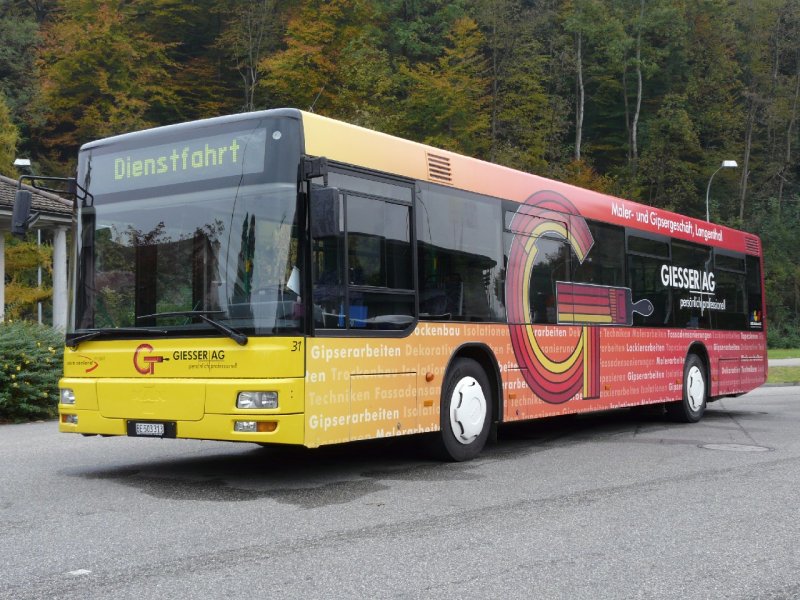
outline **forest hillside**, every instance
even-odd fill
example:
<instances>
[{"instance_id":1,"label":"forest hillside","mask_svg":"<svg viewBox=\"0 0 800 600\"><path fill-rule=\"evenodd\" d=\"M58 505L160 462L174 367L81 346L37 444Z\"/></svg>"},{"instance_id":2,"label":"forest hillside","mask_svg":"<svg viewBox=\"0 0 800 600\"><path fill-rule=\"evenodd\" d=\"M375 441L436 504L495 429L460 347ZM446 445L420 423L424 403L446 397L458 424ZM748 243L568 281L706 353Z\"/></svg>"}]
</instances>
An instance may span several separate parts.
<instances>
[{"instance_id":1,"label":"forest hillside","mask_svg":"<svg viewBox=\"0 0 800 600\"><path fill-rule=\"evenodd\" d=\"M80 145L92 139L142 128L229 113L282 106L296 107L704 219L709 190L711 220L760 234L765 246L771 345L800 345L800 125L800 0L203 0L0 0L0 171L12 174L13 156L31 157L38 173L70 175ZM737 160L738 168L720 170L708 191L709 179L724 160Z\"/></svg>"}]
</instances>

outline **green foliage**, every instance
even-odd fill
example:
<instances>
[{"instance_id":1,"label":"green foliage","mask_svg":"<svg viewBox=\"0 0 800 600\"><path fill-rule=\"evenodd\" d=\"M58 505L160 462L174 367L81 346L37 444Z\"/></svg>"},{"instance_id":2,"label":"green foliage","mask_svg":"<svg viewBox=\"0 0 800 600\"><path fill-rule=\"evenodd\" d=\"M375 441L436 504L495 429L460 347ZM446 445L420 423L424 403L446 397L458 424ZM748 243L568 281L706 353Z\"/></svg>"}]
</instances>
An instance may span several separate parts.
<instances>
[{"instance_id":1,"label":"green foliage","mask_svg":"<svg viewBox=\"0 0 800 600\"><path fill-rule=\"evenodd\" d=\"M767 383L780 383L784 384L788 383L797 385L800 384L800 367L769 367Z\"/></svg>"},{"instance_id":2,"label":"green foliage","mask_svg":"<svg viewBox=\"0 0 800 600\"><path fill-rule=\"evenodd\" d=\"M46 146L64 161L73 160L80 144L88 140L150 126L156 123L156 114L172 104L174 91L170 84L167 50L171 44L156 39L141 27L137 12L144 0L121 4L108 0L60 0L63 10L44 28L44 46L40 55L41 83L45 117Z\"/></svg>"},{"instance_id":3,"label":"green foliage","mask_svg":"<svg viewBox=\"0 0 800 600\"><path fill-rule=\"evenodd\" d=\"M461 18L454 23L453 29L447 36L448 44L440 58L431 63L420 63L414 68L404 68L403 72L410 79L410 91L406 101L405 120L406 135L432 145L465 153L472 156L485 157L490 146L489 129L490 122L486 109L489 102L489 81L486 77L487 61L481 52L484 40L475 22L467 18Z\"/></svg>"},{"instance_id":4,"label":"green foliage","mask_svg":"<svg viewBox=\"0 0 800 600\"><path fill-rule=\"evenodd\" d=\"M239 74L242 93L242 109L250 112L260 106L259 83L263 74L259 67L260 60L278 49L284 23L280 17L277 0L259 0L248 2L239 2L235 1L216 7L224 19L224 26L214 45L236 70Z\"/></svg>"},{"instance_id":5,"label":"green foliage","mask_svg":"<svg viewBox=\"0 0 800 600\"><path fill-rule=\"evenodd\" d=\"M58 380L62 371L62 363L64 339L63 334L49 328L25 322L0 322L0 421L18 422L27 420L52 418L57 415L58 393Z\"/></svg>"},{"instance_id":6,"label":"green foliage","mask_svg":"<svg viewBox=\"0 0 800 600\"><path fill-rule=\"evenodd\" d=\"M800 347L800 246L796 243L800 236L800 202L795 202L788 206L783 206L774 198L763 204L761 214L751 222L745 224L747 229L761 232L764 249L765 280L767 311L768 343L770 347L781 348Z\"/></svg>"},{"instance_id":7,"label":"green foliage","mask_svg":"<svg viewBox=\"0 0 800 600\"><path fill-rule=\"evenodd\" d=\"M39 42L38 26L32 15L26 15L20 8L7 1L4 7L0 2L0 95L5 95L9 110L18 126L24 125L23 121L28 111L28 106L34 95L36 80L31 75L34 70L34 62L36 54L36 47Z\"/></svg>"},{"instance_id":8,"label":"green foliage","mask_svg":"<svg viewBox=\"0 0 800 600\"><path fill-rule=\"evenodd\" d=\"M697 202L697 194L696 181L698 177L698 166L702 161L702 154L696 130L686 109L686 98L670 95L665 99L657 116L648 123L646 134L648 142L642 155L639 176L647 184L649 194L648 203L697 217L702 216L704 206Z\"/></svg>"},{"instance_id":9,"label":"green foliage","mask_svg":"<svg viewBox=\"0 0 800 600\"><path fill-rule=\"evenodd\" d=\"M7 234L5 243L6 273L8 279L5 286L5 314L7 318L15 320L25 318L34 318L37 303L49 301L52 296L52 290L47 283L52 274L52 246L45 244L40 246L34 241L21 241ZM40 265L43 269L44 279L42 288L38 286L37 270Z\"/></svg>"},{"instance_id":10,"label":"green foliage","mask_svg":"<svg viewBox=\"0 0 800 600\"><path fill-rule=\"evenodd\" d=\"M36 159L38 173L70 174L79 145L105 135L242 110L295 106L508 165L695 216L704 215L706 184L722 159L737 159L741 168L718 174L710 193L712 220L760 233L766 250L771 341L790 336L800 310L795 284L800 253L792 248L799 232L791 225L800 196L800 8L798 0L287 0L8 0L0 3L0 93L5 93L7 107L0 101L0 171L8 175L13 152Z\"/></svg>"},{"instance_id":11,"label":"green foliage","mask_svg":"<svg viewBox=\"0 0 800 600\"><path fill-rule=\"evenodd\" d=\"M0 90L0 173L13 173L15 170L13 163L16 157L16 147L19 136L18 131L11 119L10 113L3 94Z\"/></svg>"},{"instance_id":12,"label":"green foliage","mask_svg":"<svg viewBox=\"0 0 800 600\"><path fill-rule=\"evenodd\" d=\"M283 49L261 61L258 66L266 73L262 83L274 101L280 104L309 108L334 116L343 116L342 108L347 102L338 95L351 80L347 68L353 62L346 59L353 48L374 46L374 37L377 33L373 26L375 14L371 3L364 0L310 0L302 4L288 22ZM368 90L362 90L361 96L368 94Z\"/></svg>"},{"instance_id":13,"label":"green foliage","mask_svg":"<svg viewBox=\"0 0 800 600\"><path fill-rule=\"evenodd\" d=\"M389 0L384 2L375 2L376 6L384 5L384 14L386 26L386 45L391 55L400 57L410 64L433 61L442 54L445 39L455 20L468 15L464 0Z\"/></svg>"}]
</instances>

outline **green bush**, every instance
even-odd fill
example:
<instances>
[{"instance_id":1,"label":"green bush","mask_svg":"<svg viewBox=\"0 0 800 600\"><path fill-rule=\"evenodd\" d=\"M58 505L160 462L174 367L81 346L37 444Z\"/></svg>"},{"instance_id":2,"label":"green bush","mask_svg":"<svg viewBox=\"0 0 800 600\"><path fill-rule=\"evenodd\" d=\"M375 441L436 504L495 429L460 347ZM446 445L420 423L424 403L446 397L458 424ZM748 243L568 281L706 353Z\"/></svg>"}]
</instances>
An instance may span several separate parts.
<instances>
[{"instance_id":1,"label":"green bush","mask_svg":"<svg viewBox=\"0 0 800 600\"><path fill-rule=\"evenodd\" d=\"M800 319L773 319L768 322L767 336L769 348L800 348Z\"/></svg>"},{"instance_id":2,"label":"green bush","mask_svg":"<svg viewBox=\"0 0 800 600\"><path fill-rule=\"evenodd\" d=\"M20 422L29 420L53 418L57 416L58 393L58 381L62 372L62 365L64 338L63 334L51 328L28 322L0 322L0 421Z\"/></svg>"}]
</instances>

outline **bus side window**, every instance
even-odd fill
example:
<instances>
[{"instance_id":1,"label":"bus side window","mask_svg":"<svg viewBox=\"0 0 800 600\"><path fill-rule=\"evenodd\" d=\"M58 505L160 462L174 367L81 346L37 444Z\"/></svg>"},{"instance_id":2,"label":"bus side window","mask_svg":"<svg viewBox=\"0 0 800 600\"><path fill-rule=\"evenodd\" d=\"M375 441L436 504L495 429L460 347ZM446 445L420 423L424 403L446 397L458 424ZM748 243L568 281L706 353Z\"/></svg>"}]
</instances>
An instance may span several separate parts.
<instances>
[{"instance_id":1,"label":"bus side window","mask_svg":"<svg viewBox=\"0 0 800 600\"><path fill-rule=\"evenodd\" d=\"M344 278L345 259L344 248L344 232L341 222L334 227L327 227L322 236L312 239L312 253L313 315L316 328L344 328L344 303L345 299ZM341 207L342 199L340 195L339 200Z\"/></svg>"},{"instance_id":2,"label":"bus side window","mask_svg":"<svg viewBox=\"0 0 800 600\"><path fill-rule=\"evenodd\" d=\"M485 196L432 184L421 183L417 198L418 271L420 300L420 318L434 320L481 321L502 320L505 316L503 295L502 213L499 201Z\"/></svg>"},{"instance_id":3,"label":"bus side window","mask_svg":"<svg viewBox=\"0 0 800 600\"><path fill-rule=\"evenodd\" d=\"M329 183L339 190L338 226L312 231L312 271L314 324L317 329L349 329L404 330L414 321L413 254L411 249L412 191L410 186L371 176L337 171L329 173Z\"/></svg>"},{"instance_id":4,"label":"bus side window","mask_svg":"<svg viewBox=\"0 0 800 600\"><path fill-rule=\"evenodd\" d=\"M662 266L671 264L669 239L662 236L635 233L629 231L627 238L628 285L631 289L633 303L647 298L652 303L654 311L648 317L634 312L633 324L638 326L659 327L672 326L674 319L671 289L664 285L661 276Z\"/></svg>"},{"instance_id":5,"label":"bus side window","mask_svg":"<svg viewBox=\"0 0 800 600\"><path fill-rule=\"evenodd\" d=\"M673 312L675 319L675 326L689 328L702 328L706 329L711 327L711 311L706 308L696 306L695 300L705 298L701 293L703 289L679 288L672 287ZM702 275L706 280L712 268L712 256L710 248L677 240L672 240L672 266L681 269L687 269ZM699 277L693 285L702 285Z\"/></svg>"},{"instance_id":6,"label":"bus side window","mask_svg":"<svg viewBox=\"0 0 800 600\"><path fill-rule=\"evenodd\" d=\"M411 219L411 206L377 198L367 198L350 193L347 197L348 263L348 282L350 286L350 327L389 330L405 329L413 320L414 308L414 294L412 280Z\"/></svg>"},{"instance_id":7,"label":"bus side window","mask_svg":"<svg viewBox=\"0 0 800 600\"><path fill-rule=\"evenodd\" d=\"M748 255L746 258L746 275L747 297L747 304L749 327L750 329L761 330L763 327L763 314L760 265L759 257Z\"/></svg>"},{"instance_id":8,"label":"bus side window","mask_svg":"<svg viewBox=\"0 0 800 600\"><path fill-rule=\"evenodd\" d=\"M719 303L724 303L724 309L713 311L714 328L728 330L749 330L748 303L748 291L746 287L746 262L743 254L716 249L714 253L715 293L715 300Z\"/></svg>"},{"instance_id":9,"label":"bus side window","mask_svg":"<svg viewBox=\"0 0 800 600\"><path fill-rule=\"evenodd\" d=\"M624 228L594 221L586 221L594 241L592 247L582 264L573 259L573 269L572 280L576 282L618 287L624 287L625 259L625 243Z\"/></svg>"}]
</instances>

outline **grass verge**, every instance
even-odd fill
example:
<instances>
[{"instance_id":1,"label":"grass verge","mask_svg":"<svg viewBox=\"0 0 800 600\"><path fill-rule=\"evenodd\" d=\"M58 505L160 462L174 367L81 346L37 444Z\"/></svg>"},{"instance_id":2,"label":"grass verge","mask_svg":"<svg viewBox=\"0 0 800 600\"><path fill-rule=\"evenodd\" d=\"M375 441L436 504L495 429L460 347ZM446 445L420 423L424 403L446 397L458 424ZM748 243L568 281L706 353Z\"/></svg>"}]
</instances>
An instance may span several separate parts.
<instances>
[{"instance_id":1,"label":"grass verge","mask_svg":"<svg viewBox=\"0 0 800 600\"><path fill-rule=\"evenodd\" d=\"M767 383L800 383L800 367L769 367Z\"/></svg>"},{"instance_id":2,"label":"grass verge","mask_svg":"<svg viewBox=\"0 0 800 600\"><path fill-rule=\"evenodd\" d=\"M772 359L791 358L800 358L800 349L768 349L768 358Z\"/></svg>"}]
</instances>

